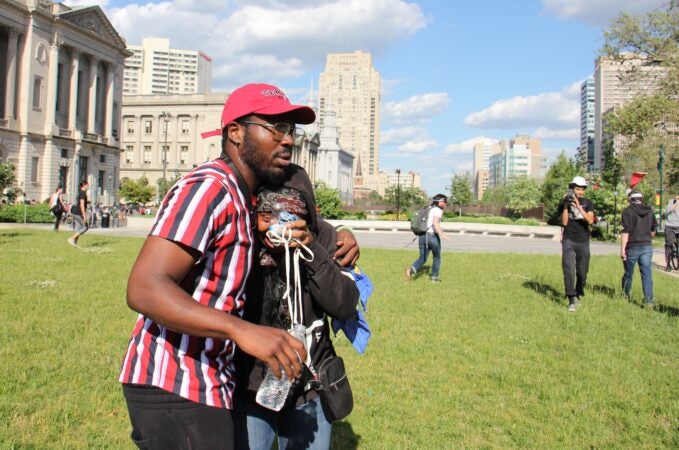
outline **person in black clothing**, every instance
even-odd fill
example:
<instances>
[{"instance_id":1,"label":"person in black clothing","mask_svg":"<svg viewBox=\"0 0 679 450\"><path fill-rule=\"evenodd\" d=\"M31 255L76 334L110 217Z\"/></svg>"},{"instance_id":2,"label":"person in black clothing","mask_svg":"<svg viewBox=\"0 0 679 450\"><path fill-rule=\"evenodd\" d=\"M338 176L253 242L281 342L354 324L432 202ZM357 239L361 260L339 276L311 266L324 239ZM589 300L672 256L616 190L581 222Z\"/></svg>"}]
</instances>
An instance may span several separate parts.
<instances>
[{"instance_id":1,"label":"person in black clothing","mask_svg":"<svg viewBox=\"0 0 679 450\"><path fill-rule=\"evenodd\" d=\"M257 201L256 231L258 238L253 269L249 279L243 319L254 323L289 330L292 325L293 310L283 297L286 287L285 248L272 243L267 234L275 204L284 204L287 210L302 219L289 223L290 227L310 230L309 242L304 242L314 255L311 261L299 260L302 297L302 322L306 329L307 366L316 368L335 353L329 333L328 316L344 321L355 316L359 293L355 283L333 259L337 238L335 228L317 218L312 185L305 170L294 166L295 174L280 187L266 188L260 191ZM237 380L234 402L235 449L270 449L274 439L278 436L278 448L301 448L319 450L329 448L332 423L325 418L317 392L304 377L294 384L285 406L278 413L259 405L254 399L266 372L266 364L238 349L234 360Z\"/></svg>"},{"instance_id":2,"label":"person in black clothing","mask_svg":"<svg viewBox=\"0 0 679 450\"><path fill-rule=\"evenodd\" d=\"M656 233L657 223L651 207L643 204L642 193L633 191L628 194L629 206L622 211L621 249L620 254L624 264L624 274L622 280L622 286L625 296L629 301L635 266L638 261L642 283L642 287L647 308L652 309L654 305L653 296L652 263L653 250L652 239Z\"/></svg>"},{"instance_id":3,"label":"person in black clothing","mask_svg":"<svg viewBox=\"0 0 679 450\"><path fill-rule=\"evenodd\" d=\"M79 189L76 201L71 208L71 213L75 223L76 231L74 235L66 241L75 248L78 248L78 238L88 230L87 219L87 205L88 201L87 196L87 190L89 189L89 185L87 181L81 181L79 184Z\"/></svg>"},{"instance_id":4,"label":"person in black clothing","mask_svg":"<svg viewBox=\"0 0 679 450\"><path fill-rule=\"evenodd\" d=\"M574 312L579 301L583 296L588 273L590 258L590 233L589 226L594 223L594 208L592 202L584 196L587 186L587 182L582 176L575 176L569 186L569 191L564 197L559 206L562 224L562 267L564 279L565 293L569 301L568 311Z\"/></svg>"}]
</instances>

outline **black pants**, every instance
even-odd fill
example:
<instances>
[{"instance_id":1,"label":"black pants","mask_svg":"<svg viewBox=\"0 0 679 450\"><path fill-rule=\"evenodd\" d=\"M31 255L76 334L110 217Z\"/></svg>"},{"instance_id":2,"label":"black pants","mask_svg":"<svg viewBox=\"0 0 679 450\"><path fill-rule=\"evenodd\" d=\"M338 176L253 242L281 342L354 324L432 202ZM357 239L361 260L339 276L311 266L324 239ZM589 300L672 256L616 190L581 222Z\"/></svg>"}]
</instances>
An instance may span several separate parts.
<instances>
[{"instance_id":1,"label":"black pants","mask_svg":"<svg viewBox=\"0 0 679 450\"><path fill-rule=\"evenodd\" d=\"M567 239L562 240L562 267L564 280L565 292L567 297L584 296L584 288L586 283L590 259L590 249L589 240L583 242L579 242Z\"/></svg>"},{"instance_id":2,"label":"black pants","mask_svg":"<svg viewBox=\"0 0 679 450\"><path fill-rule=\"evenodd\" d=\"M55 215L55 220L54 229L55 231L59 231L59 226L61 222L62 218L63 212L59 212L57 213L53 212L54 217Z\"/></svg>"},{"instance_id":3,"label":"black pants","mask_svg":"<svg viewBox=\"0 0 679 450\"><path fill-rule=\"evenodd\" d=\"M155 387L124 384L123 391L127 404L133 430L131 436L132 441L141 449L184 450L233 450L234 432L231 411L227 409L214 407L190 401L179 396Z\"/></svg>"},{"instance_id":4,"label":"black pants","mask_svg":"<svg viewBox=\"0 0 679 450\"><path fill-rule=\"evenodd\" d=\"M679 227L665 226L665 255L666 263L669 267L669 262L670 258L671 248L674 242L674 238L679 234Z\"/></svg>"}]
</instances>

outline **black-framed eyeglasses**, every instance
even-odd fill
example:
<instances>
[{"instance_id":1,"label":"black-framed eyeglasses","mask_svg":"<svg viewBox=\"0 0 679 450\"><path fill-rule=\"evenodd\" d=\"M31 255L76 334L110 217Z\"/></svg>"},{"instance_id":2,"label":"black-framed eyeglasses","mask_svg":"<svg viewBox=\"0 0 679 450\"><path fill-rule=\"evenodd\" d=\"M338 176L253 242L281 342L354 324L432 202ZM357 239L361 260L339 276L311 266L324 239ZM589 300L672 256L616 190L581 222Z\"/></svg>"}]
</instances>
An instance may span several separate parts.
<instances>
[{"instance_id":1,"label":"black-framed eyeglasses","mask_svg":"<svg viewBox=\"0 0 679 450\"><path fill-rule=\"evenodd\" d=\"M288 134L294 137L295 132L296 128L295 124L284 122L279 122L274 124L258 122L247 120L240 120L239 123L246 124L253 124L261 126L269 130L272 134L275 141L282 141Z\"/></svg>"}]
</instances>

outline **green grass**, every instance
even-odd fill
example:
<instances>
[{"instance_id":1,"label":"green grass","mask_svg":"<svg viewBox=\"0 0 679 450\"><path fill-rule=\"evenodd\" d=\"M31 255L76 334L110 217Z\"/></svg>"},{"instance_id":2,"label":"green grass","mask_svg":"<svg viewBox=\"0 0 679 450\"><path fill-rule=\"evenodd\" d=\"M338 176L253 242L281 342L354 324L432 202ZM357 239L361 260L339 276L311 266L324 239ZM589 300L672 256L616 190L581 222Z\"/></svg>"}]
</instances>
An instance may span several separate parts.
<instances>
[{"instance_id":1,"label":"green grass","mask_svg":"<svg viewBox=\"0 0 679 450\"><path fill-rule=\"evenodd\" d=\"M417 256L414 251L362 249L361 265L376 286L367 311L373 335L366 354L359 356L341 336L336 339L337 352L344 357L354 395L355 409L347 419L334 425L333 449L563 448L678 448L679 436L679 279L654 271L656 311L643 310L638 303L642 297L638 275L634 282L633 303L624 302L618 293L622 268L617 257L592 257L588 290L577 313L566 312L559 256L444 253L440 285L431 284L425 276L408 283L402 280L402 269ZM81 239L82 251L71 249L65 241L68 233L15 230L0 230L0 448L43 449L132 448L127 413L117 380L118 371L135 316L125 305L124 294L128 272L143 240L87 234Z\"/></svg>"}]
</instances>

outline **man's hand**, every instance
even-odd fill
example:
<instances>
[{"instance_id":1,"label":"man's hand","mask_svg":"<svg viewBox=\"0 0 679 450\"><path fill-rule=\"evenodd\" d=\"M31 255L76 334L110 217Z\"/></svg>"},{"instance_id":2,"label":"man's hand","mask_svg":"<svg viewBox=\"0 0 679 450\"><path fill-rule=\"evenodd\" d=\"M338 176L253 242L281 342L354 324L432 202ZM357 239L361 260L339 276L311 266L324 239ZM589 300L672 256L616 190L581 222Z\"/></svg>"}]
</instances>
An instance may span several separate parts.
<instances>
[{"instance_id":1,"label":"man's hand","mask_svg":"<svg viewBox=\"0 0 679 450\"><path fill-rule=\"evenodd\" d=\"M626 252L623 248L620 252L620 256L623 261L626 261L627 257L626 256Z\"/></svg>"},{"instance_id":2,"label":"man's hand","mask_svg":"<svg viewBox=\"0 0 679 450\"><path fill-rule=\"evenodd\" d=\"M308 229L307 222L301 219L296 220L286 224L286 228L291 231L291 235L290 235L293 240L291 240L290 245L291 248L299 247L298 242L303 244L307 246L311 244L313 240L313 235ZM286 238L288 235L288 231L286 231Z\"/></svg>"},{"instance_id":3,"label":"man's hand","mask_svg":"<svg viewBox=\"0 0 679 450\"><path fill-rule=\"evenodd\" d=\"M282 367L290 378L298 378L301 374L307 355L304 344L284 330L271 327L256 325L245 321L241 321L233 339L237 346L245 352L265 362L272 370L277 377L281 377L281 369Z\"/></svg>"},{"instance_id":4,"label":"man's hand","mask_svg":"<svg viewBox=\"0 0 679 450\"><path fill-rule=\"evenodd\" d=\"M342 229L337 232L337 249L335 253L335 258L342 267L354 266L360 257L360 248L352 232L347 229Z\"/></svg>"}]
</instances>

